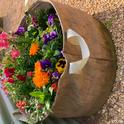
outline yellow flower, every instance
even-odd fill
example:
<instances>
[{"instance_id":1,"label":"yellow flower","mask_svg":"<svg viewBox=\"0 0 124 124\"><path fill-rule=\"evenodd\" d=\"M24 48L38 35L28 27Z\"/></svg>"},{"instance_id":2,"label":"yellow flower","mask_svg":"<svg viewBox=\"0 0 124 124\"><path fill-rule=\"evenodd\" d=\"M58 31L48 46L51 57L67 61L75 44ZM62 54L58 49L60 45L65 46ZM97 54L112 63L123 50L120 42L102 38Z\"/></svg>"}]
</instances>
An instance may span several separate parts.
<instances>
[{"instance_id":1,"label":"yellow flower","mask_svg":"<svg viewBox=\"0 0 124 124\"><path fill-rule=\"evenodd\" d=\"M35 70L33 79L33 83L34 83L36 87L40 88L47 84L48 84L49 80L49 76L47 72L43 72L41 66L40 62L38 60L35 64Z\"/></svg>"},{"instance_id":2,"label":"yellow flower","mask_svg":"<svg viewBox=\"0 0 124 124\"><path fill-rule=\"evenodd\" d=\"M65 69L65 65L66 65L65 59L62 58L60 59L59 60L56 64L56 69L57 69L59 73L63 73Z\"/></svg>"},{"instance_id":3,"label":"yellow flower","mask_svg":"<svg viewBox=\"0 0 124 124\"><path fill-rule=\"evenodd\" d=\"M31 44L30 51L29 55L31 56L36 54L38 52L39 48L39 44L36 42L35 42Z\"/></svg>"}]
</instances>

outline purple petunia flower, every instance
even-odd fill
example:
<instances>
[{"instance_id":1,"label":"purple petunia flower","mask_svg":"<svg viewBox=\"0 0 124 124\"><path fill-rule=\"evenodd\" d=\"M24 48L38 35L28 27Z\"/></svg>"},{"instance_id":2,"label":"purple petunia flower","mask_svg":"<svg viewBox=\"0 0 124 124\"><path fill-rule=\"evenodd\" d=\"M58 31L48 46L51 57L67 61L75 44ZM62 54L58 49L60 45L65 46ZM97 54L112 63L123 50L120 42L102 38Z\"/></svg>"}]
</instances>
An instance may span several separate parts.
<instances>
[{"instance_id":1,"label":"purple petunia flower","mask_svg":"<svg viewBox=\"0 0 124 124\"><path fill-rule=\"evenodd\" d=\"M44 34L43 37L44 44L46 44L50 41L57 37L58 36L56 31L53 31L48 34Z\"/></svg>"},{"instance_id":2,"label":"purple petunia flower","mask_svg":"<svg viewBox=\"0 0 124 124\"><path fill-rule=\"evenodd\" d=\"M45 70L47 68L51 68L52 66L51 62L48 60L43 60L39 63L41 63L41 67Z\"/></svg>"},{"instance_id":3,"label":"purple petunia flower","mask_svg":"<svg viewBox=\"0 0 124 124\"><path fill-rule=\"evenodd\" d=\"M55 15L51 14L48 16L48 24L50 25L54 25L54 23Z\"/></svg>"},{"instance_id":4,"label":"purple petunia flower","mask_svg":"<svg viewBox=\"0 0 124 124\"><path fill-rule=\"evenodd\" d=\"M25 28L23 26L19 26L18 30L15 32L15 34L20 35L21 35L25 32Z\"/></svg>"},{"instance_id":5,"label":"purple petunia flower","mask_svg":"<svg viewBox=\"0 0 124 124\"><path fill-rule=\"evenodd\" d=\"M51 40L50 37L50 35L48 34L44 34L43 36L44 44L48 44L46 43Z\"/></svg>"},{"instance_id":6,"label":"purple petunia flower","mask_svg":"<svg viewBox=\"0 0 124 124\"><path fill-rule=\"evenodd\" d=\"M59 79L60 75L59 72L55 71L57 72L53 72L52 74L53 78L58 79Z\"/></svg>"},{"instance_id":7,"label":"purple petunia flower","mask_svg":"<svg viewBox=\"0 0 124 124\"><path fill-rule=\"evenodd\" d=\"M56 31L52 31L51 33L50 31L50 38L51 40L57 37L58 36Z\"/></svg>"}]
</instances>

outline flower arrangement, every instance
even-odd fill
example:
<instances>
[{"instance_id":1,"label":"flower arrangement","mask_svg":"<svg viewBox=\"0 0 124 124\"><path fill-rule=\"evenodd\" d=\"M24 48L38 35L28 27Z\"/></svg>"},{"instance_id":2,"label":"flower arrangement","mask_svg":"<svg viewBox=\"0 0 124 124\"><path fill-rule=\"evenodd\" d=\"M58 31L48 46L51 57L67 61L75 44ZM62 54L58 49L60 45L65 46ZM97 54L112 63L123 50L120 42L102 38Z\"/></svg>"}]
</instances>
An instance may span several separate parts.
<instances>
[{"instance_id":1,"label":"flower arrangement","mask_svg":"<svg viewBox=\"0 0 124 124\"><path fill-rule=\"evenodd\" d=\"M19 111L23 114L28 115L28 123L36 123L39 121L43 121L48 115L52 111L51 109L57 92L58 82L65 68L66 63L62 53L63 43L63 38L61 26L59 20L55 11L51 8L46 10L44 9L36 11L35 14L26 13L26 27L20 26L16 32L12 34L8 34L3 31L0 35L0 49L4 51L4 56L2 61L1 72L4 78L2 80L3 89L10 97L15 104Z\"/></svg>"}]
</instances>

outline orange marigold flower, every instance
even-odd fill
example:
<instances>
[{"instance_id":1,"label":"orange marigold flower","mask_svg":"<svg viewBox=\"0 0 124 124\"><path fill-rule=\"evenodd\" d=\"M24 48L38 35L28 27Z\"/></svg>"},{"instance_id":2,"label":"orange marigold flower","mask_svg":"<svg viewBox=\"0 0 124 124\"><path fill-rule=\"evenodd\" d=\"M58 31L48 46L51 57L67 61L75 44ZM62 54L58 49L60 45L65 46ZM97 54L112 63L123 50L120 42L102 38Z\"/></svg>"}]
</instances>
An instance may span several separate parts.
<instances>
[{"instance_id":1,"label":"orange marigold flower","mask_svg":"<svg viewBox=\"0 0 124 124\"><path fill-rule=\"evenodd\" d=\"M30 55L34 55L38 52L39 48L39 44L36 42L35 42L31 44L30 51L29 55L32 56Z\"/></svg>"},{"instance_id":2,"label":"orange marigold flower","mask_svg":"<svg viewBox=\"0 0 124 124\"><path fill-rule=\"evenodd\" d=\"M48 84L49 78L49 76L47 72L43 72L39 61L38 60L35 64L35 70L33 79L33 83L34 83L36 87L40 88L47 84Z\"/></svg>"},{"instance_id":3,"label":"orange marigold flower","mask_svg":"<svg viewBox=\"0 0 124 124\"><path fill-rule=\"evenodd\" d=\"M35 64L35 72L38 71L38 72L42 70L42 69L41 65L39 61L38 60Z\"/></svg>"}]
</instances>

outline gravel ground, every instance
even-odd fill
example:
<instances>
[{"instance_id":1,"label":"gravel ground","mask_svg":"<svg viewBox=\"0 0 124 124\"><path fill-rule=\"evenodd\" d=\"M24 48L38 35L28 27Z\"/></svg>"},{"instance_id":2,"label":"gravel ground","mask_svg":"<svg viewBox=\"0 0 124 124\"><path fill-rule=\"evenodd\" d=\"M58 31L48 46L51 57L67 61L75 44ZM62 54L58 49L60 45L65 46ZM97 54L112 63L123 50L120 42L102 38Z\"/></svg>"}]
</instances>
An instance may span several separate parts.
<instances>
[{"instance_id":1,"label":"gravel ground","mask_svg":"<svg viewBox=\"0 0 124 124\"><path fill-rule=\"evenodd\" d=\"M113 41L114 41L116 47L117 59L118 68L117 72L116 81L115 81L113 90L109 99L108 100L107 104L104 106L102 111L98 113L100 114L99 115L92 117L90 122L88 124L124 124L124 0L53 0L55 1L70 5L70 6L75 7L84 11L94 16L99 20L104 23L110 32L111 32ZM7 3L5 4L4 4L6 7L3 15L5 14L8 9L9 8ZM101 117L96 121L92 121L99 117ZM2 5L1 2L3 1L4 3L4 0L0 0L0 5ZM2 11L0 11L0 15L2 15ZM1 7L0 10L3 10ZM34 1L36 0L32 0L30 1ZM87 121L86 122L85 124L87 124ZM8 0L7 0L8 2L10 1ZM85 123L80 123L83 124ZM11 1L13 0L9 0Z\"/></svg>"},{"instance_id":2,"label":"gravel ground","mask_svg":"<svg viewBox=\"0 0 124 124\"><path fill-rule=\"evenodd\" d=\"M104 23L110 32L111 32L113 41L114 41L116 48L117 58L117 62L118 66L117 75L113 90L109 99L108 100L107 104L104 107L102 111L101 113L100 111L100 119L95 123L102 124L124 124L124 0L54 0L65 4L67 4L73 7L75 7L84 11L85 11L90 14L93 15L99 20Z\"/></svg>"}]
</instances>

